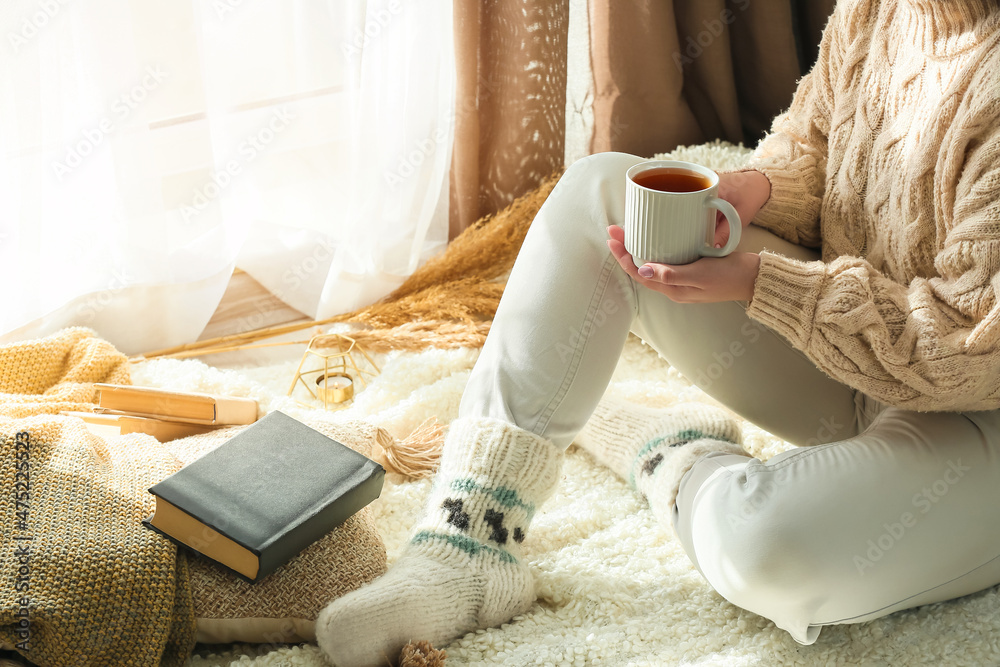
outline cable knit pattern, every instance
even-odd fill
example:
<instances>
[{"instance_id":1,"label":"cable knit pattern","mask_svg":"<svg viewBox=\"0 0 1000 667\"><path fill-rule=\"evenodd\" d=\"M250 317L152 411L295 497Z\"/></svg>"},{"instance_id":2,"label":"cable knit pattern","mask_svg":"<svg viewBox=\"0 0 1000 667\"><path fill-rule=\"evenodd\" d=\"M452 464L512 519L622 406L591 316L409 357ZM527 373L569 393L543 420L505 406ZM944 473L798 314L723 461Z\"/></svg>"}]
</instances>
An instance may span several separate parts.
<instances>
[{"instance_id":1,"label":"cable knit pattern","mask_svg":"<svg viewBox=\"0 0 1000 667\"><path fill-rule=\"evenodd\" d=\"M748 315L782 334L829 375L885 403L918 411L1000 409L1000 137L1000 1L988 0L840 0L825 31L817 64L802 80L789 110L778 118L746 167L762 171L771 181L771 197L753 222L792 242L822 249L822 261L804 263L765 250Z\"/></svg>"}]
</instances>

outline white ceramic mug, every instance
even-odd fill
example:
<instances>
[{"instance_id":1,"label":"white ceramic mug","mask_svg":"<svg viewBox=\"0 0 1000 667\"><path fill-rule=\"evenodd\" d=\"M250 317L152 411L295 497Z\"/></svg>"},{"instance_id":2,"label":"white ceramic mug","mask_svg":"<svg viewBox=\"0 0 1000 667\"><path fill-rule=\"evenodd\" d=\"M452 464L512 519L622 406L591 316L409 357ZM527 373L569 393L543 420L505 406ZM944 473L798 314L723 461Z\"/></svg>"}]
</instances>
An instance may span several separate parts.
<instances>
[{"instance_id":1,"label":"white ceramic mug","mask_svg":"<svg viewBox=\"0 0 1000 667\"><path fill-rule=\"evenodd\" d=\"M739 243L742 227L738 213L730 203L717 197L719 176L712 170L695 163L659 160L642 162L629 169L626 175L625 219L624 224L625 246L637 267L649 262L668 264L686 264L703 257L720 257L730 254ZM656 189L638 184L635 179L661 176L668 173L685 175L701 182L694 186L708 185L698 190L675 192ZM725 247L715 248L716 209L722 212L729 222L730 234Z\"/></svg>"}]
</instances>

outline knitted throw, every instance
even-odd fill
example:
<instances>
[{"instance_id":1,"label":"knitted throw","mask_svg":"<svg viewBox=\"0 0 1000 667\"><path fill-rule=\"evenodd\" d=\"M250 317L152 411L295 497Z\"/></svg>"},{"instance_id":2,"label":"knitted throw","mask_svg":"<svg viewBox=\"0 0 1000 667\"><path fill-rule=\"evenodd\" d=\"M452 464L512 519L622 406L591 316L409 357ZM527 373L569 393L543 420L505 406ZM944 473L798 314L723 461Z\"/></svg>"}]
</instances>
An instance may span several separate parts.
<instances>
[{"instance_id":1,"label":"knitted throw","mask_svg":"<svg viewBox=\"0 0 1000 667\"><path fill-rule=\"evenodd\" d=\"M152 437L128 436L108 442L89 433L80 420L57 415L60 410L90 410L95 396L93 382L130 383L127 359L108 343L95 338L90 330L75 328L44 339L0 347L0 540L0 645L12 648L39 667L130 667L184 664L194 644L195 626L186 561L171 543L139 523L154 509L148 488L181 467Z\"/></svg>"}]
</instances>

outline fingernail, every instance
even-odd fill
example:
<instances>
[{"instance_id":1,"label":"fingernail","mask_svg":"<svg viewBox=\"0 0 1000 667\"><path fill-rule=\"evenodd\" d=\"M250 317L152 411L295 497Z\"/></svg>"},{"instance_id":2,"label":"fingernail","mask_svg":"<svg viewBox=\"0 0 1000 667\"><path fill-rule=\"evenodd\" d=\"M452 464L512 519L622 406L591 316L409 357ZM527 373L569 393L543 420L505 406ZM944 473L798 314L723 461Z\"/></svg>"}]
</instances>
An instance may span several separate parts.
<instances>
[{"instance_id":1,"label":"fingernail","mask_svg":"<svg viewBox=\"0 0 1000 667\"><path fill-rule=\"evenodd\" d=\"M715 248L721 248L723 244L717 243L715 244Z\"/></svg>"},{"instance_id":2,"label":"fingernail","mask_svg":"<svg viewBox=\"0 0 1000 667\"><path fill-rule=\"evenodd\" d=\"M641 277L648 278L652 277L654 272L652 268L648 266L644 265L638 269L638 272Z\"/></svg>"}]
</instances>

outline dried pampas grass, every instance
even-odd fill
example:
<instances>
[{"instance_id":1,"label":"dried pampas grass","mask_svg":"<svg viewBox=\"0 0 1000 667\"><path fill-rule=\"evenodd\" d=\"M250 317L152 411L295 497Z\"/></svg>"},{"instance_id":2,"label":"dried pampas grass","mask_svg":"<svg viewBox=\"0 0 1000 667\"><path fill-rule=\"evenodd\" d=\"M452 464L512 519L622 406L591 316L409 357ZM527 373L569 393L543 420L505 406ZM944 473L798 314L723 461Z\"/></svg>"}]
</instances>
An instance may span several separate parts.
<instances>
[{"instance_id":1,"label":"dried pampas grass","mask_svg":"<svg viewBox=\"0 0 1000 667\"><path fill-rule=\"evenodd\" d=\"M443 349L461 347L482 347L491 326L491 321L464 322L431 320L422 320L414 322L408 322L389 329L357 329L346 334L367 352L382 353L395 350L402 351L417 351L432 347ZM328 346L324 341L324 337L319 337L312 342L313 349L323 349Z\"/></svg>"},{"instance_id":2,"label":"dried pampas grass","mask_svg":"<svg viewBox=\"0 0 1000 667\"><path fill-rule=\"evenodd\" d=\"M482 282L469 277L430 285L415 292L403 295L391 301L378 302L358 312L342 316L344 321L356 322L378 328L388 328L411 322L444 321L458 320L469 322L490 319L494 316L505 286L497 282Z\"/></svg>"}]
</instances>

